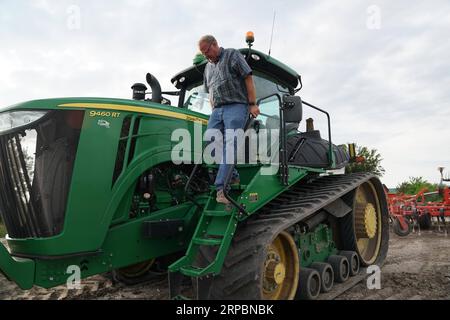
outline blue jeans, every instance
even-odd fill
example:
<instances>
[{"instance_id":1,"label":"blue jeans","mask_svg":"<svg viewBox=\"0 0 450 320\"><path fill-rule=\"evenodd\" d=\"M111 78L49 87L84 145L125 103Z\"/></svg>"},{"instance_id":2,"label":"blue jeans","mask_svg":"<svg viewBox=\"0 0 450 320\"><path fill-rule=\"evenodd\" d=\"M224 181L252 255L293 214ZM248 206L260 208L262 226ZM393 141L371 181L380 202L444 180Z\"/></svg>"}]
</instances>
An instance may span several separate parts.
<instances>
[{"instance_id":1,"label":"blue jeans","mask_svg":"<svg viewBox=\"0 0 450 320\"><path fill-rule=\"evenodd\" d=\"M223 136L223 155L222 162L219 166L219 169L216 177L215 184L217 190L223 190L226 177L230 169L233 168L233 178L238 178L239 174L235 168L233 163L227 163L226 158L226 152L227 148L234 148L234 158L236 162L237 146L235 139L226 139L226 129L243 129L249 116L248 108L248 104L228 104L230 105L225 105L220 108L214 108L208 123L208 129L217 129L221 131Z\"/></svg>"}]
</instances>

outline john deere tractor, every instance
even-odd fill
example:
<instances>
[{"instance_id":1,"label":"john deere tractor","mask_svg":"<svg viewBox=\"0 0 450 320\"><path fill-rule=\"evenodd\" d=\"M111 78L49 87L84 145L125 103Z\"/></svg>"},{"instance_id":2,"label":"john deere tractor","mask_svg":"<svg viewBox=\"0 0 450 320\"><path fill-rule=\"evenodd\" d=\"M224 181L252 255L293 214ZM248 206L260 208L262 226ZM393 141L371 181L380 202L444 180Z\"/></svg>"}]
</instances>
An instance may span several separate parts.
<instances>
[{"instance_id":1,"label":"john deere tractor","mask_svg":"<svg viewBox=\"0 0 450 320\"><path fill-rule=\"evenodd\" d=\"M251 42L249 46L239 50L252 68L261 116L248 121L247 128L257 135L266 130L278 130L279 136L270 153L279 155L275 173L266 174L275 163L261 160L257 153L255 160L235 165L240 174L240 183L231 185L227 176L227 197L232 205L217 204L213 182L218 165L193 160L202 158L202 148L185 149L184 163L173 163L173 151L180 141L173 140L173 131L185 128L193 137L204 134L211 108L202 84L206 61L198 55L191 66L172 78L176 91L162 92L156 77L146 74L151 91L142 83L133 84L133 99L87 98L67 98L30 101L2 109L0 116L0 212L8 233L6 246L0 244L0 271L26 291L34 286L49 288L67 283L74 266L79 268L81 279L106 272L125 282L140 281L148 272L157 268L167 271L171 298L180 297L183 279L191 277L196 299L317 299L320 293L333 292L334 283L345 283L350 276L357 276L365 266L383 264L388 248L388 209L382 185L377 177L371 174L337 174L352 158L346 147L332 144L330 117L327 112L301 99L297 94L302 86L299 74L273 57L252 49ZM328 128L324 140L310 119L305 130L300 131L304 108L311 108L323 114ZM177 96L178 105L171 105L168 95ZM250 153L245 145L240 152Z\"/></svg>"}]
</instances>

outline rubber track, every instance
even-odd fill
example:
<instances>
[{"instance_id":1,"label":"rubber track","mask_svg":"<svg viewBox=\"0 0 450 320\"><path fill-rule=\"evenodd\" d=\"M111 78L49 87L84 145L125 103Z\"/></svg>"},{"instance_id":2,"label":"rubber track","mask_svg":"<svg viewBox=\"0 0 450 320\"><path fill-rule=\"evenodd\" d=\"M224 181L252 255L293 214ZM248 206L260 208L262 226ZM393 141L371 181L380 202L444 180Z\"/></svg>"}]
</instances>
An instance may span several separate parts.
<instances>
[{"instance_id":1,"label":"rubber track","mask_svg":"<svg viewBox=\"0 0 450 320\"><path fill-rule=\"evenodd\" d=\"M262 299L261 295L262 291L260 277L262 270L257 270L265 259L265 247L272 242L280 232L311 216L322 208L352 191L365 182L377 177L373 174L361 173L347 175L335 175L320 177L310 183L295 186L272 201L261 209L260 213L256 214L240 225L233 240L220 275L215 277L210 293L210 299L229 299L233 300L242 299ZM200 265L211 262L215 255L214 249L210 247L202 247L197 261Z\"/></svg>"}]
</instances>

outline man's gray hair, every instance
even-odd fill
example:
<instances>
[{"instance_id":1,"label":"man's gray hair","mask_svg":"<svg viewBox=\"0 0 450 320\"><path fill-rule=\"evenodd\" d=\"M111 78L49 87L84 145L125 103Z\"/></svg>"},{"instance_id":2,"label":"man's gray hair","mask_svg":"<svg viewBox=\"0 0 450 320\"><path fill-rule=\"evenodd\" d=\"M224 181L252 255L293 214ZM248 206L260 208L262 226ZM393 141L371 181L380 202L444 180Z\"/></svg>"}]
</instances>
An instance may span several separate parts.
<instances>
[{"instance_id":1,"label":"man's gray hair","mask_svg":"<svg viewBox=\"0 0 450 320\"><path fill-rule=\"evenodd\" d=\"M214 36L210 35L204 35L206 36L202 36L199 41L198 44L199 45L204 42L209 44L216 43L217 43L217 41Z\"/></svg>"}]
</instances>

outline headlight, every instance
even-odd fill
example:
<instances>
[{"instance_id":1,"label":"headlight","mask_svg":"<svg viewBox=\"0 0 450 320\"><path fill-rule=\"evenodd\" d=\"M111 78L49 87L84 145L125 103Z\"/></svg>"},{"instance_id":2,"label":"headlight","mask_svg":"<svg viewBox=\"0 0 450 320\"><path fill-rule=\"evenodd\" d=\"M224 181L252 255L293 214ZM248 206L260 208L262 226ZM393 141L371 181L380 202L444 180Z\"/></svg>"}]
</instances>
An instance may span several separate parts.
<instances>
[{"instance_id":1,"label":"headlight","mask_svg":"<svg viewBox=\"0 0 450 320\"><path fill-rule=\"evenodd\" d=\"M38 120L44 116L49 112L47 111L14 111L8 112L0 113L0 132L4 132L20 127L25 126Z\"/></svg>"}]
</instances>

